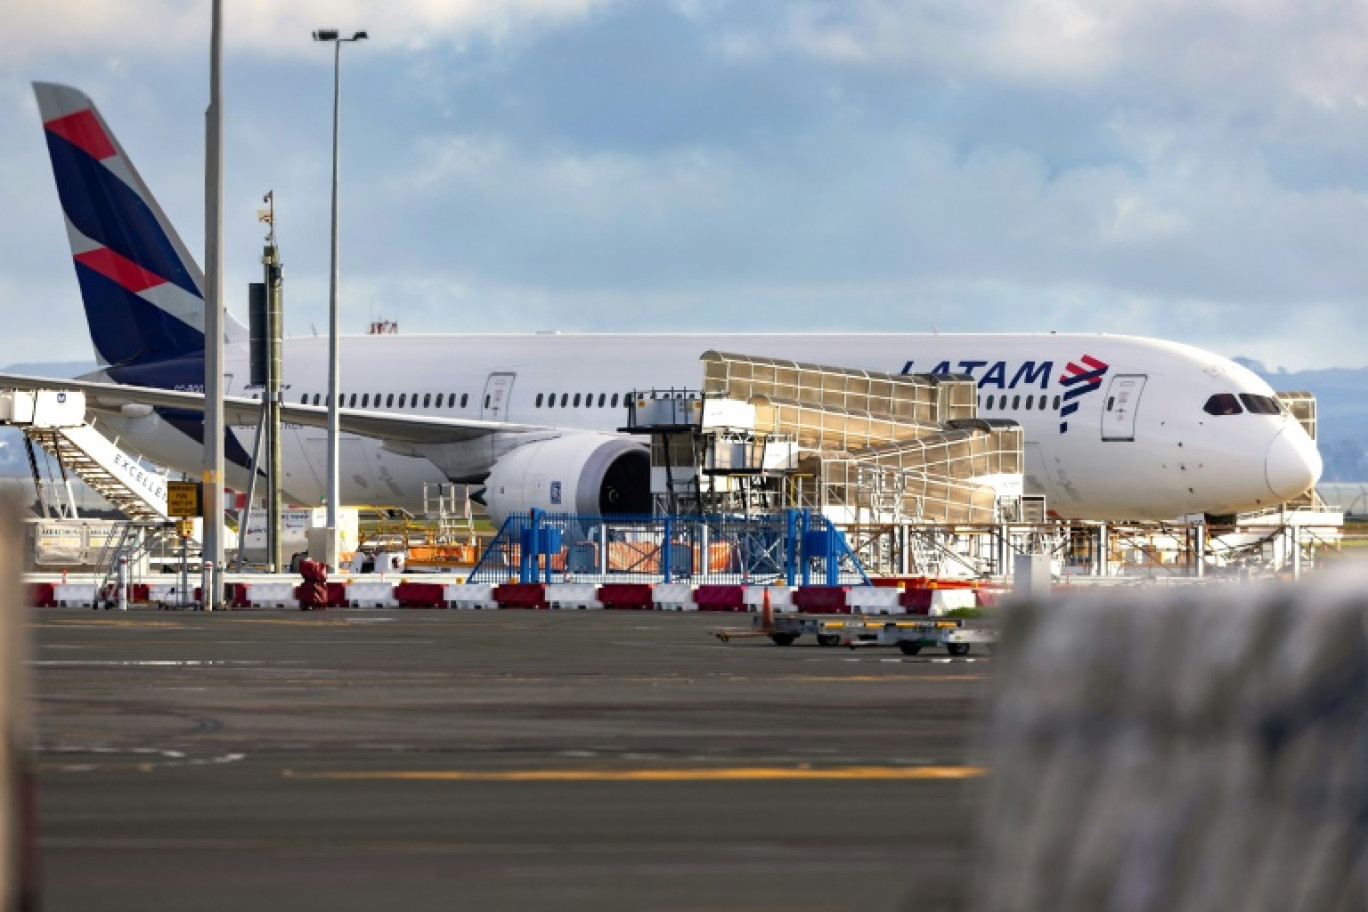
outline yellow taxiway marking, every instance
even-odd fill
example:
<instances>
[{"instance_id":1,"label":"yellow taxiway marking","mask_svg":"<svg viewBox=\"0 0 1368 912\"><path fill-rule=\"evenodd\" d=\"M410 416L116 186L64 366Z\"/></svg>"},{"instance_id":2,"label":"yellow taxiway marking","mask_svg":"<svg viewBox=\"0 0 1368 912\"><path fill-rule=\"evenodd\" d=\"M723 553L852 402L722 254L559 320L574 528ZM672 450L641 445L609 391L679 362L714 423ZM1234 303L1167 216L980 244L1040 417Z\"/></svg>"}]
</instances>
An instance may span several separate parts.
<instances>
[{"instance_id":1,"label":"yellow taxiway marking","mask_svg":"<svg viewBox=\"0 0 1368 912\"><path fill-rule=\"evenodd\" d=\"M751 767L683 769L551 769L496 771L472 771L450 770L301 772L283 770L282 778L341 780L512 782L567 782L580 781L613 782L641 781L654 782L862 780L955 780L982 777L988 773L987 768L971 766L937 766L903 767L863 766L832 768L780 767Z\"/></svg>"},{"instance_id":2,"label":"yellow taxiway marking","mask_svg":"<svg viewBox=\"0 0 1368 912\"><path fill-rule=\"evenodd\" d=\"M920 683L927 680L942 681L974 681L987 679L987 675L951 675L935 677L913 677L891 674L885 675L828 676L777 675L760 678L753 676L734 676L728 680L777 680L828 683L851 682L860 683L883 682L910 683Z\"/></svg>"},{"instance_id":3,"label":"yellow taxiway marking","mask_svg":"<svg viewBox=\"0 0 1368 912\"><path fill-rule=\"evenodd\" d=\"M46 620L36 623L35 626L126 626L149 627L176 627L181 626L178 622L166 620L151 621L128 618L92 618L90 619L58 619Z\"/></svg>"},{"instance_id":4,"label":"yellow taxiway marking","mask_svg":"<svg viewBox=\"0 0 1368 912\"><path fill-rule=\"evenodd\" d=\"M114 627L142 629L159 628L186 628L186 621L159 620L153 621L132 618L86 619L55 620L36 625L40 627L48 625ZM315 628L322 626L333 627L351 627L355 625L344 619L289 619L236 617L230 622L236 624L262 624L282 626L295 626Z\"/></svg>"}]
</instances>

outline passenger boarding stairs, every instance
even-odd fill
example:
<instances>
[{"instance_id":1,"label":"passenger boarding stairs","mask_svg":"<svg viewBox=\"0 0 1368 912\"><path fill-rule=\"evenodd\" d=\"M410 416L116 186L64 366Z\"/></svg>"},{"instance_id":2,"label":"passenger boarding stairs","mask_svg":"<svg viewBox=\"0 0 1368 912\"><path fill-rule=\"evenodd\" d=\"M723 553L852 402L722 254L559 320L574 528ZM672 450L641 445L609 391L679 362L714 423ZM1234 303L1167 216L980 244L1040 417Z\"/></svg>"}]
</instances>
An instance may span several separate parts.
<instances>
[{"instance_id":1,"label":"passenger boarding stairs","mask_svg":"<svg viewBox=\"0 0 1368 912\"><path fill-rule=\"evenodd\" d=\"M111 441L86 419L84 393L58 390L0 390L0 423L22 427L40 503L47 514L74 519L69 477L76 476L132 521L167 521L167 477L161 470L152 468ZM42 448L56 463L55 478L44 477L34 445Z\"/></svg>"}]
</instances>

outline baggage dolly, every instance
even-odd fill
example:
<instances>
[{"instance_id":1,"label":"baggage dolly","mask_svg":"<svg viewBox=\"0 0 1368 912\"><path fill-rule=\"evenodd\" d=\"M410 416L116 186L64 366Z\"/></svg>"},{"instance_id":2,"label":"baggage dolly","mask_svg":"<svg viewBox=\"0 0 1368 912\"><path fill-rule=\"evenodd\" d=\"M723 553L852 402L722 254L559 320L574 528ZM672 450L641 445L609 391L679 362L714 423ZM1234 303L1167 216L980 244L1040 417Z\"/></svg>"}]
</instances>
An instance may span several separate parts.
<instances>
[{"instance_id":1,"label":"baggage dolly","mask_svg":"<svg viewBox=\"0 0 1368 912\"><path fill-rule=\"evenodd\" d=\"M916 655L925 647L943 646L951 656L963 656L969 654L974 644L985 646L992 653L998 638L997 629L979 619L943 618L925 618L897 620L859 616L824 616L782 615L774 617L769 630L761 632L759 622L754 624L757 635L768 635L776 645L789 646L805 634L814 636L819 646L832 647L844 644L852 648L870 646L896 646L906 655Z\"/></svg>"}]
</instances>

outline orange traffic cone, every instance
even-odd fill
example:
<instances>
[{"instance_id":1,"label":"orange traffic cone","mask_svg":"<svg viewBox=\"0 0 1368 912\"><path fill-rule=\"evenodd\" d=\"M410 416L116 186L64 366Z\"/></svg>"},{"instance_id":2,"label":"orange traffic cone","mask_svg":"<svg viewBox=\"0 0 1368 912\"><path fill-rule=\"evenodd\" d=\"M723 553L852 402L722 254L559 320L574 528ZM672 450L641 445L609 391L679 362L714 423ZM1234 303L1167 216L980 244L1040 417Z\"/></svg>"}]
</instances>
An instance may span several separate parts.
<instances>
[{"instance_id":1,"label":"orange traffic cone","mask_svg":"<svg viewBox=\"0 0 1368 912\"><path fill-rule=\"evenodd\" d=\"M770 597L769 587L767 585L764 589L762 606L761 621L761 628L764 633L772 633L774 628L773 621L773 612Z\"/></svg>"}]
</instances>

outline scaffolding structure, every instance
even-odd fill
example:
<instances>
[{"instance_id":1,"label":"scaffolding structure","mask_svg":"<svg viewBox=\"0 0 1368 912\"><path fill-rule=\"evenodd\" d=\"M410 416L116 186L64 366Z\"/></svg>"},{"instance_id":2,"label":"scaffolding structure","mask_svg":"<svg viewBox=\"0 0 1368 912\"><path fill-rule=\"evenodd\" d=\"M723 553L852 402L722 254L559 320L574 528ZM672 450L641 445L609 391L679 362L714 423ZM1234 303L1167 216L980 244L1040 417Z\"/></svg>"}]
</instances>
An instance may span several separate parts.
<instances>
[{"instance_id":1,"label":"scaffolding structure","mask_svg":"<svg viewBox=\"0 0 1368 912\"><path fill-rule=\"evenodd\" d=\"M657 513L751 513L793 508L815 509L841 524L994 523L1020 512L1024 440L1016 422L978 419L975 381L963 376L889 374L711 351L703 354L704 378L701 390L647 390L630 396L628 431L651 435L652 471Z\"/></svg>"}]
</instances>

